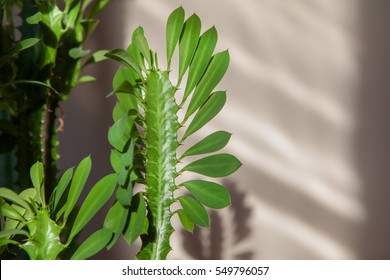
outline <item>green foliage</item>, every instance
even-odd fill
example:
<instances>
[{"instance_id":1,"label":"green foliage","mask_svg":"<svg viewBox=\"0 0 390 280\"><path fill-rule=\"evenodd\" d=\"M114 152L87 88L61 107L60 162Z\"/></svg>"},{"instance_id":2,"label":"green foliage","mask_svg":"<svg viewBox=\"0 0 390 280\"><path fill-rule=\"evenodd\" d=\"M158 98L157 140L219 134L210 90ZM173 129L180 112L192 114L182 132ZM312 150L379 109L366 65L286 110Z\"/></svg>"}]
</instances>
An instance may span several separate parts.
<instances>
[{"instance_id":1,"label":"green foliage","mask_svg":"<svg viewBox=\"0 0 390 280\"><path fill-rule=\"evenodd\" d=\"M183 101L186 100L189 95L193 90L199 82L209 63L213 53L216 46L218 36L215 27L213 27L208 30L200 37L198 45L192 62L189 69L188 79L187 84L185 90Z\"/></svg>"},{"instance_id":2,"label":"green foliage","mask_svg":"<svg viewBox=\"0 0 390 280\"><path fill-rule=\"evenodd\" d=\"M81 47L96 26L97 22L96 15L112 1L110 0L68 1L48 1L22 0L20 1L0 1L0 122L4 124L0 129L0 159L8 169L0 170L0 184L9 186L16 190L22 190L31 184L29 170L36 161L44 162L46 191L45 198L49 198L55 186L57 173L56 162L59 157L56 150L58 145L57 136L56 117L55 113L60 101L66 100L70 92L78 82L94 81L94 77L88 76L78 78L83 67L91 63L105 60L101 51L91 55L82 67L81 59L89 54L91 50L85 50ZM22 20L21 24L13 23L19 16Z\"/></svg>"},{"instance_id":3,"label":"green foliage","mask_svg":"<svg viewBox=\"0 0 390 280\"><path fill-rule=\"evenodd\" d=\"M207 153L215 152L223 148L228 142L231 136L231 134L225 131L219 131L211 134L203 139L183 153L182 157L185 157L195 155L199 155Z\"/></svg>"},{"instance_id":4,"label":"green foliage","mask_svg":"<svg viewBox=\"0 0 390 280\"><path fill-rule=\"evenodd\" d=\"M166 43L167 41L166 53L168 68L170 70L171 60L174 52L178 41L181 34L184 23L185 15L184 9L180 8L178 8L170 15L167 22L166 31Z\"/></svg>"},{"instance_id":5,"label":"green foliage","mask_svg":"<svg viewBox=\"0 0 390 280\"><path fill-rule=\"evenodd\" d=\"M226 92L216 92L211 94L209 98L207 99L199 110L190 124L183 137L182 141L194 133L201 128L217 115L223 107L225 103L226 99Z\"/></svg>"},{"instance_id":6,"label":"green foliage","mask_svg":"<svg viewBox=\"0 0 390 280\"><path fill-rule=\"evenodd\" d=\"M41 40L37 38L28 38L30 39L25 39L18 42L13 46L11 48L7 53L3 54L2 55L0 58L0 67L4 65L8 61L13 58L13 56L18 54L20 52L33 46L39 42Z\"/></svg>"},{"instance_id":7,"label":"green foliage","mask_svg":"<svg viewBox=\"0 0 390 280\"><path fill-rule=\"evenodd\" d=\"M203 227L208 227L209 225L209 219L208 214L206 210L202 204L195 199L192 198L187 196L182 196L178 198L178 199L183 208L184 214L185 212L187 216L193 223Z\"/></svg>"},{"instance_id":8,"label":"green foliage","mask_svg":"<svg viewBox=\"0 0 390 280\"><path fill-rule=\"evenodd\" d=\"M199 18L195 13L189 18L187 19L184 25L184 29L182 34L182 38L180 39L179 48L179 82L181 81L191 61L196 49L201 29L201 23Z\"/></svg>"},{"instance_id":9,"label":"green foliage","mask_svg":"<svg viewBox=\"0 0 390 280\"><path fill-rule=\"evenodd\" d=\"M228 175L232 173L238 169L242 165L233 155L227 154L215 154L217 155L212 155L195 161L189 164L182 169L181 172L185 171L189 171L193 172L212 177L223 177Z\"/></svg>"},{"instance_id":10,"label":"green foliage","mask_svg":"<svg viewBox=\"0 0 390 280\"><path fill-rule=\"evenodd\" d=\"M77 235L85 228L88 223L103 206L113 194L116 186L116 174L111 174L106 176L94 185L79 209L74 209L80 193L84 187L91 165L90 157L86 157L78 166L73 176L73 169L68 169L62 176L47 206L43 200L44 187L42 183L44 179L42 163L38 162L31 167L31 177L34 187L26 190L19 194L7 188L0 188L0 215L5 218L5 227L0 233L0 246L3 253L11 246L16 246L26 251L30 259L58 259L66 248L71 247L75 242ZM76 251L71 258L76 259L82 259L87 258L95 254L107 245L113 236L113 228L101 229L91 235ZM75 219L70 219L69 216L75 216ZM114 223L113 216L110 223Z\"/></svg>"},{"instance_id":11,"label":"green foliage","mask_svg":"<svg viewBox=\"0 0 390 280\"><path fill-rule=\"evenodd\" d=\"M0 162L5 168L0 171L0 185L10 188L0 188L0 214L5 220L5 224L1 224L0 253L6 253L10 246L13 254L16 246L26 251L31 259L53 259L64 256L64 249L77 245L75 241L78 234L114 193L118 178L114 173L101 179L91 190L80 209L76 206L91 169L91 160L88 156L78 166L75 171L71 167L57 180L56 162L59 157L56 149L58 144L57 137L56 111L60 102L66 100L70 92L77 83L94 81L95 77L89 76L80 77L81 70L88 65L105 60L107 51L102 50L91 54L91 51L83 48L83 44L99 22L95 17L113 0L57 1L17 0L19 1L0 1ZM109 244L115 242L112 231L118 228L109 228L98 231L85 241L73 255L74 259L87 258ZM122 229L125 225L128 211L121 211L127 214L121 216ZM110 217L111 227L116 217ZM13 23L20 18L22 23ZM81 64L83 57L85 62Z\"/></svg>"},{"instance_id":12,"label":"green foliage","mask_svg":"<svg viewBox=\"0 0 390 280\"><path fill-rule=\"evenodd\" d=\"M183 226L185 230L191 233L193 233L194 227L194 223L188 216L184 211L183 209L180 209L176 211Z\"/></svg>"},{"instance_id":13,"label":"green foliage","mask_svg":"<svg viewBox=\"0 0 390 280\"><path fill-rule=\"evenodd\" d=\"M102 250L110 240L112 236L112 235L111 231L104 229L100 229L94 233L89 237L81 244L73 255L72 254L71 260L77 260L86 259Z\"/></svg>"},{"instance_id":14,"label":"green foliage","mask_svg":"<svg viewBox=\"0 0 390 280\"><path fill-rule=\"evenodd\" d=\"M86 157L88 158L83 159L77 167L70 186L65 209L64 216L64 220L66 221L74 207L79 197L89 175L91 168L92 163L90 157Z\"/></svg>"},{"instance_id":15,"label":"green foliage","mask_svg":"<svg viewBox=\"0 0 390 280\"><path fill-rule=\"evenodd\" d=\"M38 162L32 166L30 170L30 175L34 189L35 189L37 194L38 194L39 201L44 205L45 205L45 201L44 192L42 187L44 174L43 165L41 162Z\"/></svg>"},{"instance_id":16,"label":"green foliage","mask_svg":"<svg viewBox=\"0 0 390 280\"><path fill-rule=\"evenodd\" d=\"M77 215L70 233L69 238L71 240L77 235L108 200L112 195L116 186L116 174L110 174L100 180L89 193L81 207Z\"/></svg>"},{"instance_id":17,"label":"green foliage","mask_svg":"<svg viewBox=\"0 0 390 280\"><path fill-rule=\"evenodd\" d=\"M192 180L190 181L184 182L180 185L187 187L185 188L197 199L203 204L208 207L218 209L223 208L230 205L230 198L229 193L225 187L219 184L212 182L200 180Z\"/></svg>"},{"instance_id":18,"label":"green foliage","mask_svg":"<svg viewBox=\"0 0 390 280\"><path fill-rule=\"evenodd\" d=\"M225 146L230 138L230 134L222 130L208 136L178 157L178 147L185 144L185 140L199 130L216 116L225 104L227 94L223 91L212 92L226 72L229 62L229 51L223 51L213 55L217 40L217 33L214 27L201 34L201 24L198 16L194 14L186 20L183 8L179 7L169 16L166 29L166 45L167 69L163 70L159 68L157 54L150 49L141 26L133 32L132 42L126 50L116 49L107 53L106 56L119 62L123 65L115 75L112 94L116 95L118 100L113 113L114 123L108 134L109 141L114 148L111 154L111 163L118 176L117 200L110 210L109 215L115 212L122 213L126 211L118 206L128 207L128 220L123 228L119 221L114 225L109 224L109 218L105 224L118 234L122 232L130 246L140 234L143 246L137 256L140 259L165 259L171 249L169 239L173 231L171 220L173 214L177 213L185 229L192 233L195 224L204 227L209 227L209 218L205 206L212 208L222 208L230 205L230 195L224 186L210 181L194 180L176 184L185 170L213 177L227 176L237 170L241 164L233 155L223 153L210 155L192 162L178 172L177 167L181 160L190 156L217 152ZM173 55L178 44L179 53L177 85L173 85L170 75ZM187 72L187 81L183 99L179 102L177 93L181 83ZM192 96L183 120L179 122L178 111L184 109L185 100ZM175 197L175 191L184 186L192 196ZM145 184L145 189L133 196L132 192L135 183ZM173 203L178 203L183 207L172 213L171 209ZM182 127L187 127L184 133L180 132ZM196 113L190 122L189 117ZM181 133L183 138L178 139Z\"/></svg>"},{"instance_id":19,"label":"green foliage","mask_svg":"<svg viewBox=\"0 0 390 280\"><path fill-rule=\"evenodd\" d=\"M167 69L159 68L157 53L150 49L142 27L138 27L132 34L132 42L126 50L99 51L89 56L82 66L80 60L91 52L82 48L82 43L98 23L93 17L109 4L109 0L64 1L64 7L60 9L56 2L26 0L18 2L24 22L20 28L22 38L18 43L13 39L14 29L10 14L14 3L1 2L0 19L2 26L0 50L0 89L0 126L0 151L17 158L18 184L31 187L17 193L9 189L0 188L0 214L6 221L0 233L0 253L16 247L25 251L31 259L56 259L65 256L75 259L86 259L104 248L110 249L122 235L130 246L140 237L143 243L137 259L165 259L171 249L169 240L173 230L171 223L172 215L177 214L185 230L193 232L194 226L209 227L210 223L206 207L219 209L230 205L230 195L225 187L212 181L192 180L180 183L181 173L188 171L216 178L230 175L242 165L237 158L230 154L218 153L229 141L231 134L222 130L212 133L179 155L178 148L210 121L221 111L226 101L226 91L214 91L229 66L229 51L214 53L217 41L217 31L213 26L201 35L201 21L195 14L186 19L183 8L178 8L169 16L166 28L166 49ZM55 111L59 101L64 100L77 82L87 82L95 79L90 76L79 77L82 67L107 59L113 59L123 64L114 77L112 94L118 99L113 112L114 122L108 132L108 139L112 147L110 161L115 173L106 176L95 184L80 207L76 206L91 170L91 157L84 158L77 167L66 170L56 183L56 145ZM102 228L93 233L76 249L76 237L113 195L115 200L105 217ZM178 45L178 76L172 80L171 72L172 59ZM189 163L178 172L177 167L183 159L204 154L208 155ZM181 101L178 93L183 80L187 80ZM183 187L190 193L176 197L176 191ZM185 117L179 121L178 112L185 109ZM146 185L134 194L136 183ZM183 107L189 97L188 108ZM172 206L178 209L172 213ZM4 22L12 22L8 27Z\"/></svg>"},{"instance_id":20,"label":"green foliage","mask_svg":"<svg viewBox=\"0 0 390 280\"><path fill-rule=\"evenodd\" d=\"M108 230L115 234L114 235L110 242L107 246L107 249L110 249L117 241L120 238L122 230L123 230L126 224L127 220L128 213L127 208L122 205L117 201L116 201L110 209L106 216L106 217L104 221L103 228Z\"/></svg>"},{"instance_id":21,"label":"green foliage","mask_svg":"<svg viewBox=\"0 0 390 280\"><path fill-rule=\"evenodd\" d=\"M137 238L142 232L144 226L145 220L146 210L146 206L144 198L142 193L138 193L133 197L132 202L132 206L130 212L130 219L128 224L125 228L123 234L123 235L125 239L129 245L132 245Z\"/></svg>"}]
</instances>

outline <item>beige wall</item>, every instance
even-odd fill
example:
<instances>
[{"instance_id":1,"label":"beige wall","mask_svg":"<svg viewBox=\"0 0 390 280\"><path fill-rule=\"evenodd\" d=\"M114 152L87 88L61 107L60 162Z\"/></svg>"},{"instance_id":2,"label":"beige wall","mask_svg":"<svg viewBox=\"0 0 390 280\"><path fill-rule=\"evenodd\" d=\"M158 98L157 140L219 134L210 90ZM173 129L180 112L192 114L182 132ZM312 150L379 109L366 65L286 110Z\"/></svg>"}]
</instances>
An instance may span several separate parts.
<instances>
[{"instance_id":1,"label":"beige wall","mask_svg":"<svg viewBox=\"0 0 390 280\"><path fill-rule=\"evenodd\" d=\"M223 182L231 189L233 207L212 213L212 226L210 230L199 230L193 236L183 232L178 225L172 240L173 250L170 258L265 259L353 259L390 258L389 193L389 96L389 43L388 28L390 21L386 13L390 5L387 1L267 0L216 0L180 1L142 0L122 1L117 0L103 13L100 27L90 42L92 48L108 48L124 47L129 43L131 31L139 25L143 26L151 47L161 53L159 61L163 61L166 19L172 10L182 4L188 17L195 11L202 20L203 31L215 24L219 35L218 50L229 49L231 57L231 66L219 88L228 90L228 101L222 113L201 133L195 135L192 141L199 140L210 132L223 129L234 133L226 151L238 155L244 167ZM100 83L79 87L64 106L66 114L66 129L62 137L62 166L75 165L84 156L92 152L94 181L109 171L109 146L106 139L107 128L111 123L112 100L103 98L111 89L110 80L116 67L114 63L104 63L93 69ZM115 247L115 258L132 258L135 250L129 252L123 243ZM113 254L99 256L105 258Z\"/></svg>"}]
</instances>

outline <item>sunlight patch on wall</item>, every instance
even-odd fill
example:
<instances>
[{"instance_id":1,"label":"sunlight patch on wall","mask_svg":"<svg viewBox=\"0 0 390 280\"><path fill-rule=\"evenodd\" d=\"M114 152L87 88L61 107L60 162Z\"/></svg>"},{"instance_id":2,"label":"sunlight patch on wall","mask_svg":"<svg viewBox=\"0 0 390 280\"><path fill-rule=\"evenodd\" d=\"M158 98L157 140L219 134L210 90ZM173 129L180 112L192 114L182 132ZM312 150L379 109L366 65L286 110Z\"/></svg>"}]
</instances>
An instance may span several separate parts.
<instances>
[{"instance_id":1,"label":"sunlight patch on wall","mask_svg":"<svg viewBox=\"0 0 390 280\"><path fill-rule=\"evenodd\" d=\"M244 165L247 164L272 176L277 181L285 182L296 191L312 199L333 212L355 221L362 221L365 217L365 211L361 201L360 193L361 189L359 178L357 174L343 158L337 158L337 155L328 155L332 160L327 163L337 162L337 172L333 171L333 175L329 181L330 173L325 177L319 171L326 170L327 164L324 164L316 169L313 167L322 160L310 153L303 147L294 142L275 127L262 120L251 118L250 114L231 109L228 114L222 116L224 123L228 123L230 128L235 126L240 131L239 134L234 136L229 147L234 153L239 153ZM223 127L222 120L218 119L215 123L215 127ZM214 130L210 127L210 131Z\"/></svg>"},{"instance_id":2,"label":"sunlight patch on wall","mask_svg":"<svg viewBox=\"0 0 390 280\"><path fill-rule=\"evenodd\" d=\"M263 94L275 94L282 93L284 97L292 100L300 105L305 110L307 110L314 115L318 115L324 120L337 127L344 129L350 129L354 127L354 119L347 111L320 88L314 88L307 84L296 79L281 67L270 64L265 64L254 56L243 50L233 42L228 42L232 49L231 56L231 61L232 67L236 67L248 78L255 80L264 85L271 84L273 88L272 92L263 92ZM261 91L261 86L257 89L252 89L251 92L256 91Z\"/></svg>"},{"instance_id":3,"label":"sunlight patch on wall","mask_svg":"<svg viewBox=\"0 0 390 280\"><path fill-rule=\"evenodd\" d=\"M313 226L303 222L297 217L288 213L281 211L276 207L272 206L262 199L252 197L251 202L256 210L254 213L254 220L256 220L270 231L276 231L286 236L287 239L290 239L298 244L308 251L310 251L319 258L324 259L352 259L356 258L356 254L352 250L330 236L325 232L318 230Z\"/></svg>"}]
</instances>

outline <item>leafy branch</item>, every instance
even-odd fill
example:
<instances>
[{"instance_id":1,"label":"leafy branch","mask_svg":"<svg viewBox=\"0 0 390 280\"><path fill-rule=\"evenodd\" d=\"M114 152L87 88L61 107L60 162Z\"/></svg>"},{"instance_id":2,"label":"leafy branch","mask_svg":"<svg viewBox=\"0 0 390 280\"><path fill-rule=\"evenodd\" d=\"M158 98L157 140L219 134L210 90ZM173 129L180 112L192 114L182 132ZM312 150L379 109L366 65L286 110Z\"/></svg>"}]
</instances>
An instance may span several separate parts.
<instances>
[{"instance_id":1,"label":"leafy branch","mask_svg":"<svg viewBox=\"0 0 390 280\"><path fill-rule=\"evenodd\" d=\"M87 157L80 162L75 171L73 167L64 172L47 203L45 198L44 181L44 170L42 162L37 162L31 167L30 174L33 186L18 194L8 188L0 188L0 215L5 217L4 229L0 233L0 246L11 244L25 250L31 259L42 259L47 260L56 259L62 254L74 243L77 236L114 193L116 185L116 174L110 174L104 177L96 183L87 196L80 208L75 207L91 170L91 157ZM100 229L93 234L83 243L77 249L72 255L70 259L85 259L97 253L109 242L112 236L112 232L105 229Z\"/></svg>"},{"instance_id":2,"label":"leafy branch","mask_svg":"<svg viewBox=\"0 0 390 280\"><path fill-rule=\"evenodd\" d=\"M140 259L165 259L171 249L169 239L173 231L171 223L172 215L177 214L185 229L192 232L195 225L209 227L209 218L205 206L213 208L222 208L230 205L230 196L225 187L217 183L204 180L194 180L178 183L183 172L189 171L212 177L224 177L236 171L242 164L232 155L223 153L210 155L192 162L180 170L176 170L180 161L187 157L217 152L225 146L230 138L230 133L223 131L218 131L208 136L179 156L178 147L219 113L226 101L226 91L213 91L226 72L229 62L229 52L225 51L213 54L217 41L217 32L214 26L201 35L201 23L196 13L186 20L183 8L179 7L169 16L166 29L167 69L163 70L159 68L157 53L150 49L142 27L137 28L132 35L132 42L126 50L118 49L108 52L106 56L119 62L123 65L115 75L112 94L116 94L118 100L113 113L114 123L109 131L108 138L114 149L111 154L111 163L118 176L117 202L114 206L122 213L129 209L129 222L117 228L117 237L122 232L130 246L140 234L143 246L137 256ZM177 81L175 87L170 77L173 53L179 45L179 65ZM178 100L178 92L184 76L188 71L187 81L182 100ZM183 120L179 122L178 113L191 95L191 98ZM186 195L175 197L175 190L185 187L193 196ZM131 196L136 183L145 184L145 190ZM171 206L178 203L182 207L172 213ZM181 129L185 129L183 136L179 139ZM122 214L123 220L127 218Z\"/></svg>"}]
</instances>

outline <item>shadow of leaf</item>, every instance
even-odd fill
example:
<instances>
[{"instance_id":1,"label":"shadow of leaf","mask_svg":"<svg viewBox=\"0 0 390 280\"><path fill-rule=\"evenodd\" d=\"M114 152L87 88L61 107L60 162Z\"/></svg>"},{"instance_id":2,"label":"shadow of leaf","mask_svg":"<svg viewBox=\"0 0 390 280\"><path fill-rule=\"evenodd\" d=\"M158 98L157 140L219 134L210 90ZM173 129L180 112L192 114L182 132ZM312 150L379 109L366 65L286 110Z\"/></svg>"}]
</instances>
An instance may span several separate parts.
<instances>
[{"instance_id":1,"label":"shadow of leaf","mask_svg":"<svg viewBox=\"0 0 390 280\"><path fill-rule=\"evenodd\" d=\"M226 180L223 184L230 190L232 204L229 208L222 211L209 210L211 224L211 228L202 228L196 227L192 235L182 229L181 233L183 237L183 248L192 258L201 260L208 259L212 260L229 259L251 259L254 253L249 249L238 251L235 247L249 237L251 232L249 221L252 211L245 203L246 194L238 191L234 182Z\"/></svg>"}]
</instances>

